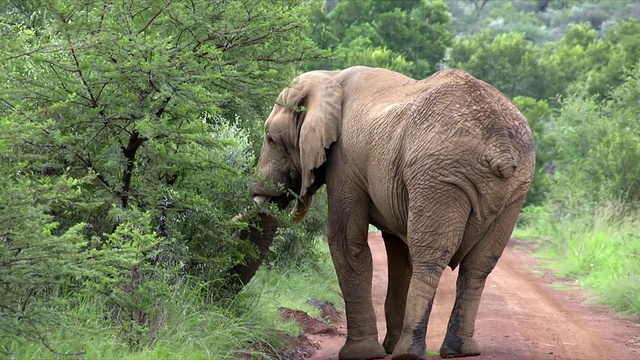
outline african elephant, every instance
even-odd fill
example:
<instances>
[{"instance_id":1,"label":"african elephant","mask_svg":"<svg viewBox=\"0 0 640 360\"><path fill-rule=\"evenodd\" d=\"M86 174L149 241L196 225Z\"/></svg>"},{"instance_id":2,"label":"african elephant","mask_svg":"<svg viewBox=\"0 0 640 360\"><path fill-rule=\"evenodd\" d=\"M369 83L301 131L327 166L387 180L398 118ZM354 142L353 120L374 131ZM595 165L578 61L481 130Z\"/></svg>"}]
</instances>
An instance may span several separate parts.
<instances>
[{"instance_id":1,"label":"african elephant","mask_svg":"<svg viewBox=\"0 0 640 360\"><path fill-rule=\"evenodd\" d=\"M443 70L426 79L418 81L390 70L357 66L340 71L314 71L305 73L294 79L292 87L281 92L264 126L264 141L258 164L258 179L253 187L255 202L292 200L291 193L296 193L293 215L296 221L304 218L316 190L326 183L329 209L327 239L345 304L348 329L347 339L339 354L339 359L375 359L391 353L393 359L426 359L426 329L438 281L445 267L459 267L456 298L440 356L447 357L478 355L481 349L473 337L476 317L486 278L495 266L509 239L534 174L535 152L531 131L526 120L510 100L493 87L460 70ZM378 341L375 315L371 297L372 260L367 238L369 223L381 229L387 251L389 286L385 302L387 333L382 346Z\"/></svg>"}]
</instances>

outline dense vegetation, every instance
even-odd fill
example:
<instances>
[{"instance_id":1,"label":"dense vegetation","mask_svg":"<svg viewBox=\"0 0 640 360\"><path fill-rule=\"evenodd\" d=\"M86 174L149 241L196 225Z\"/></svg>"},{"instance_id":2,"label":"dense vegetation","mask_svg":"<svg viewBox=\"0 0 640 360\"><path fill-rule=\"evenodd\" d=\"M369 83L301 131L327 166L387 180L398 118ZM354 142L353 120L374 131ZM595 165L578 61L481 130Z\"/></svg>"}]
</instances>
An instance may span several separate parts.
<instances>
[{"instance_id":1,"label":"dense vegetation","mask_svg":"<svg viewBox=\"0 0 640 360\"><path fill-rule=\"evenodd\" d=\"M320 201L304 226L295 226L273 209L287 227L278 233L265 271L241 291L234 285L233 268L254 256L257 250L237 234L250 224L229 222L234 215L252 206L248 191L264 119L276 95L299 71L365 65L386 67L421 79L443 67L459 67L490 83L512 97L531 123L537 143L538 172L519 226L521 235L538 238L564 274L577 275L606 301L623 311L640 312L640 247L638 227L640 194L640 22L640 1L493 0L404 0L253 1L243 0L174 2L134 1L5 1L0 12L0 239L0 356L41 359L63 353L88 358L155 358L183 353L196 358L236 358L239 352L265 357L281 344L281 334L298 331L277 317L278 296L273 286L294 287L303 306L308 297L322 297L332 292L333 276L322 241L324 201ZM312 276L320 290L312 291L303 285Z\"/></svg>"}]
</instances>

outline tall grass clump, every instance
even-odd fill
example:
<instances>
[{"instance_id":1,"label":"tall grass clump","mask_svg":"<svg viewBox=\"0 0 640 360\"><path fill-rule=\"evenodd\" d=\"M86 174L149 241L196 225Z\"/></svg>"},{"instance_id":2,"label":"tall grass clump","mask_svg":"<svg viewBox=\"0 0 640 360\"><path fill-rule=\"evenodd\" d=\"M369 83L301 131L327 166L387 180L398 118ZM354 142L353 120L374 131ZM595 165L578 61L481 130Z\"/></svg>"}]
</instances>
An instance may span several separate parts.
<instances>
[{"instance_id":1,"label":"tall grass clump","mask_svg":"<svg viewBox=\"0 0 640 360\"><path fill-rule=\"evenodd\" d=\"M97 297L84 297L69 301L61 301L49 310L56 313L56 326L48 329L46 343L36 342L13 341L5 345L5 354L11 359L122 359L126 360L177 359L270 359L286 346L285 335L296 336L302 331L296 323L283 319L280 307L303 310L313 316L320 317L318 302L330 301L337 305L340 301L337 291L337 284L327 247L321 240L315 239L312 246L317 258L305 262L292 270L271 264L260 269L254 278L239 295L223 304L209 301L202 293L208 290L206 284L194 284L186 283L172 288L161 308L155 313L156 325L136 331L137 346L133 347L121 324L114 324L113 319L104 315L111 313L113 306L108 299Z\"/></svg>"},{"instance_id":2,"label":"tall grass clump","mask_svg":"<svg viewBox=\"0 0 640 360\"><path fill-rule=\"evenodd\" d=\"M610 97L602 101L590 94L584 86L577 85L575 94L562 101L562 106L546 130L545 144L553 144L556 173L550 176L548 195L543 205L525 207L518 225L518 236L539 239L542 250L553 256L560 275L576 277L578 282L591 289L601 301L624 313L640 313L640 145L640 124L637 120L640 115L640 67L636 67L634 71L628 72L623 85L613 90Z\"/></svg>"},{"instance_id":3,"label":"tall grass clump","mask_svg":"<svg viewBox=\"0 0 640 360\"><path fill-rule=\"evenodd\" d=\"M284 344L280 334L292 331L290 326L261 310L239 311L232 307L224 308L212 303L205 303L197 293L184 291L174 294L175 303L171 306L165 306L163 316L164 324L151 336L144 337L148 341L135 349L122 339L121 329L99 315L109 310L101 301L86 299L77 304L59 308L65 315L61 317L56 328L49 332L47 338L49 349L39 343L16 343L12 350L11 358L19 359L120 359L238 359L245 355L252 355L252 359L268 359L264 349L281 348Z\"/></svg>"},{"instance_id":4,"label":"tall grass clump","mask_svg":"<svg viewBox=\"0 0 640 360\"><path fill-rule=\"evenodd\" d=\"M256 308L276 310L281 307L302 310L317 318L320 314L317 302L328 301L339 307L343 304L338 292L338 285L333 266L327 245L316 236L313 246L315 257L293 266L284 267L273 261L258 271L253 281L244 288L238 299L248 305L249 308ZM275 261L282 261L281 257L276 257Z\"/></svg>"},{"instance_id":5,"label":"tall grass clump","mask_svg":"<svg viewBox=\"0 0 640 360\"><path fill-rule=\"evenodd\" d=\"M543 256L550 259L559 276L576 278L577 283L591 290L597 299L623 313L640 313L640 213L636 210L627 210L619 204L610 204L576 216L552 217L548 207L528 207L523 213L516 236L538 240L539 250Z\"/></svg>"}]
</instances>

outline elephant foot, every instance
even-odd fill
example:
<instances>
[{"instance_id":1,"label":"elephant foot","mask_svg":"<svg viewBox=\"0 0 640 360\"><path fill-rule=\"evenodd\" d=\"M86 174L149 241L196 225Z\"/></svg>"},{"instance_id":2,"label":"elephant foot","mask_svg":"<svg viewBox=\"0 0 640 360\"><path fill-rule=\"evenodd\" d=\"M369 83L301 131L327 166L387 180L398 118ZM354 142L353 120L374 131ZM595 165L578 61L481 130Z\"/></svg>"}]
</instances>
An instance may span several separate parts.
<instances>
[{"instance_id":1,"label":"elephant foot","mask_svg":"<svg viewBox=\"0 0 640 360\"><path fill-rule=\"evenodd\" d=\"M441 347L440 352L441 358L453 358L458 357L477 356L481 353L479 344L472 338L470 337L461 338L457 336L447 335L444 342Z\"/></svg>"},{"instance_id":2,"label":"elephant foot","mask_svg":"<svg viewBox=\"0 0 640 360\"><path fill-rule=\"evenodd\" d=\"M385 350L386 354L392 354L399 340L399 336L389 335L391 334L387 333L384 340L382 345Z\"/></svg>"},{"instance_id":3,"label":"elephant foot","mask_svg":"<svg viewBox=\"0 0 640 360\"><path fill-rule=\"evenodd\" d=\"M425 357L421 357L416 355L410 354L405 354L401 355L392 357L392 360L419 360L426 359Z\"/></svg>"},{"instance_id":4,"label":"elephant foot","mask_svg":"<svg viewBox=\"0 0 640 360\"><path fill-rule=\"evenodd\" d=\"M411 337L406 336L400 338L393 351L392 356L392 360L427 360L426 351L426 344L424 340L420 341L415 339Z\"/></svg>"},{"instance_id":5,"label":"elephant foot","mask_svg":"<svg viewBox=\"0 0 640 360\"><path fill-rule=\"evenodd\" d=\"M386 355L384 348L375 340L371 338L360 340L347 340L345 344L341 349L338 355L339 360L362 360L381 359L385 357Z\"/></svg>"}]
</instances>

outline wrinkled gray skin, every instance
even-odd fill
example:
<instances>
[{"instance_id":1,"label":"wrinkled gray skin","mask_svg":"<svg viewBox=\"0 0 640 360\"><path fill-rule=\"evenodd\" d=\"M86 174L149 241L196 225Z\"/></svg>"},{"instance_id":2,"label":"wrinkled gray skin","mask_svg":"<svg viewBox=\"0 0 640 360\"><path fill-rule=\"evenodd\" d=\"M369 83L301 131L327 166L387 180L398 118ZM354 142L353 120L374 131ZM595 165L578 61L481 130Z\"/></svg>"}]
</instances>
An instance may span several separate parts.
<instances>
[{"instance_id":1,"label":"wrinkled gray skin","mask_svg":"<svg viewBox=\"0 0 640 360\"><path fill-rule=\"evenodd\" d=\"M255 258L251 258L244 263L237 265L231 269L232 277L231 276L229 287L238 291L251 280L256 273L258 269L267 256L278 226L277 218L267 212L261 212L256 215L254 219L249 219L250 225L247 229L240 230L239 237L246 240L255 245L257 249L257 253ZM245 219L236 219L240 221Z\"/></svg>"},{"instance_id":2,"label":"wrinkled gray skin","mask_svg":"<svg viewBox=\"0 0 640 360\"><path fill-rule=\"evenodd\" d=\"M443 70L424 80L418 81L384 69L355 67L336 72L314 71L297 77L292 88L284 89L265 124L264 144L258 165L261 179L253 188L256 202L281 201L286 187L299 195L293 215L296 220L304 218L314 192L326 183L328 196L328 242L345 303L348 328L347 340L339 354L339 359L375 359L392 352L393 359L426 359L425 346L426 329L438 281L445 267L459 267L456 299L441 352L442 357L478 355L481 349L473 338L476 315L486 278L493 269L509 239L534 173L534 142L526 120L511 101L494 88L460 70ZM371 299L372 259L367 240L368 227L370 223L382 230L389 261L389 286L385 306L387 333L382 346L378 342L376 319Z\"/></svg>"}]
</instances>

